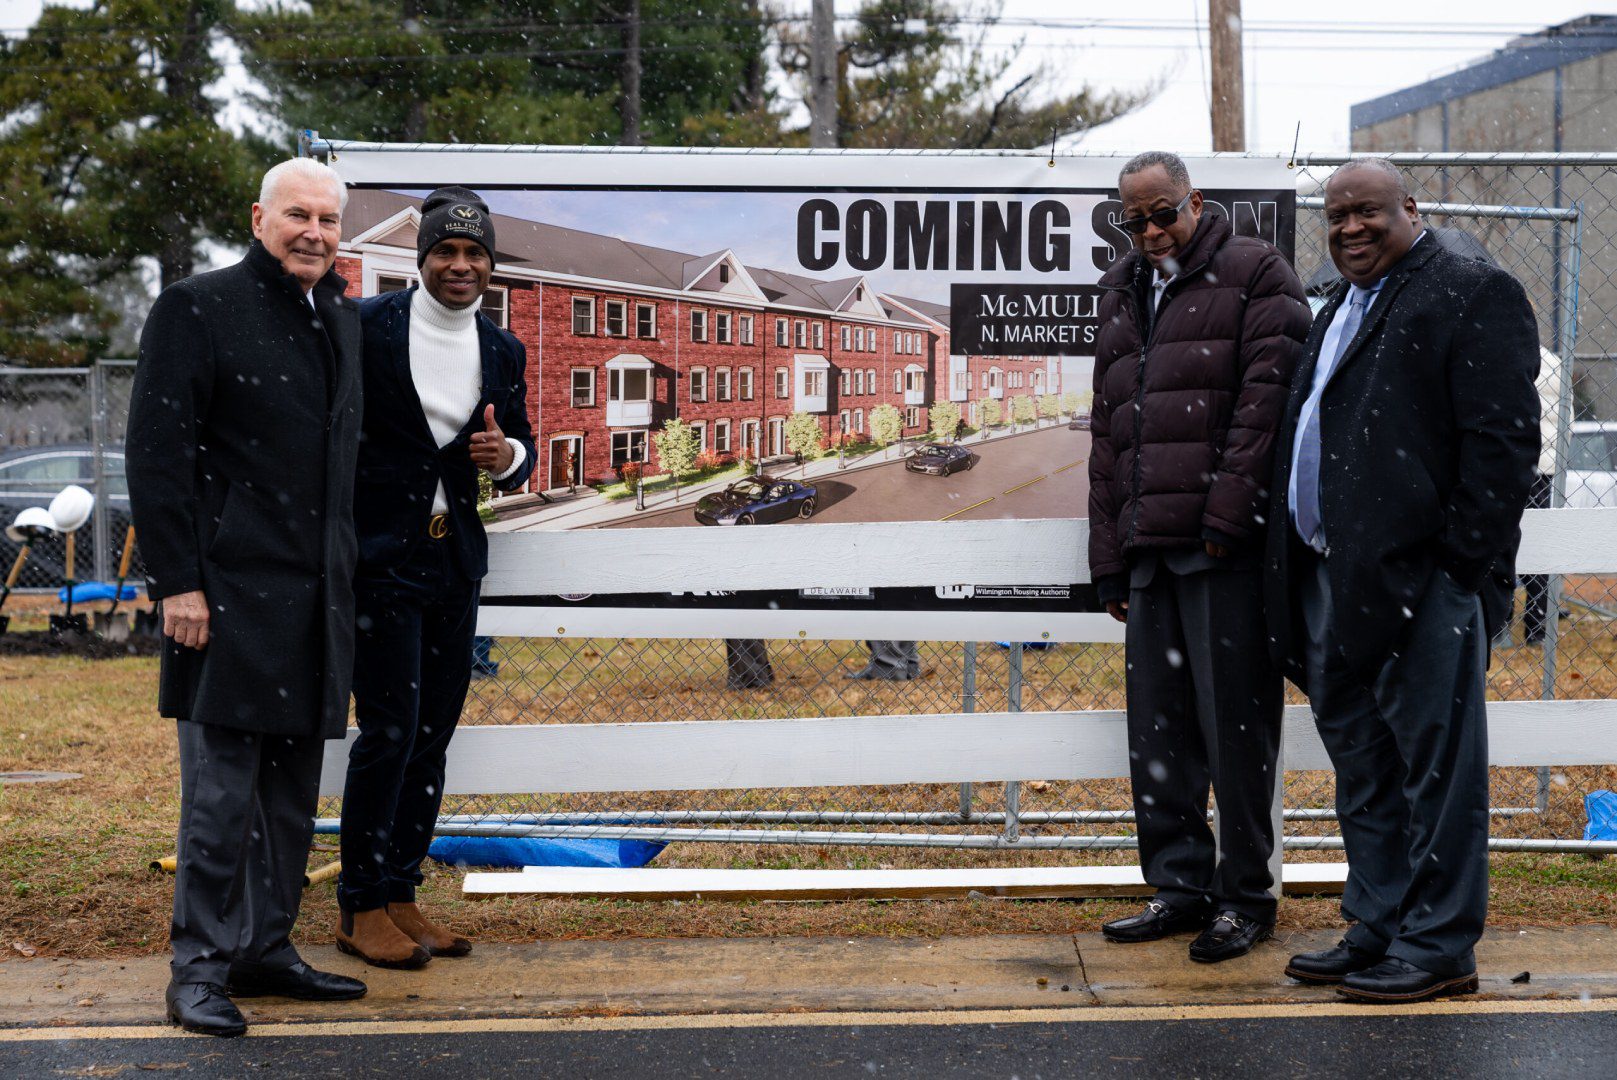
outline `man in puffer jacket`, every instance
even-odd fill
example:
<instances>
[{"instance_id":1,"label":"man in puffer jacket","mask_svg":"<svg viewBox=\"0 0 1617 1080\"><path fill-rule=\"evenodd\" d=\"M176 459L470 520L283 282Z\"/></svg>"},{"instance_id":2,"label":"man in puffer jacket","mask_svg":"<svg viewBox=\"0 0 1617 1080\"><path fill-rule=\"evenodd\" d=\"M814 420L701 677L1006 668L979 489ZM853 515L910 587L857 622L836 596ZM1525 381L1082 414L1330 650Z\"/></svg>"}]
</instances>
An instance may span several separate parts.
<instances>
[{"instance_id":1,"label":"man in puffer jacket","mask_svg":"<svg viewBox=\"0 0 1617 1080\"><path fill-rule=\"evenodd\" d=\"M1122 223L1136 245L1104 274L1094 375L1089 510L1089 566L1100 597L1114 618L1126 622L1127 710L1133 795L1143 874L1156 893L1143 912L1105 924L1108 940L1135 943L1200 930L1190 947L1191 959L1210 963L1243 954L1272 933L1276 906L1268 864L1275 840L1270 814L1282 710L1282 681L1267 648L1260 573L1272 464L1289 382L1311 322L1302 286L1281 252L1264 240L1234 235L1228 218L1204 202L1177 155L1149 151L1130 160L1119 177ZM1210 783L1217 796L1218 844L1206 821Z\"/></svg>"}]
</instances>

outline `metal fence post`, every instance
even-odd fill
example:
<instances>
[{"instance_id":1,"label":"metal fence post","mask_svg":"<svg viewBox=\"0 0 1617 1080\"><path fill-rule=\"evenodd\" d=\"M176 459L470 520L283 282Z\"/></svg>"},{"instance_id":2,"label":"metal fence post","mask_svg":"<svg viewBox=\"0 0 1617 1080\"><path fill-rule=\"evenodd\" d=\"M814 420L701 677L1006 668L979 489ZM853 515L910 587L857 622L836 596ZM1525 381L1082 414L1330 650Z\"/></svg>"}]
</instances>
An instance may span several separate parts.
<instances>
[{"instance_id":1,"label":"metal fence post","mask_svg":"<svg viewBox=\"0 0 1617 1080\"><path fill-rule=\"evenodd\" d=\"M963 678L961 708L964 713L974 713L977 695L976 676L977 644L974 640L963 643ZM973 785L970 781L959 784L959 812L962 823L969 822L972 813Z\"/></svg>"},{"instance_id":2,"label":"metal fence post","mask_svg":"<svg viewBox=\"0 0 1617 1080\"><path fill-rule=\"evenodd\" d=\"M107 473L105 447L107 436L106 398L104 368L99 361L90 366L87 377L89 395L92 454L92 487L95 497L93 508L94 547L93 558L95 580L104 582L110 579L112 562L110 551L111 541L108 509L109 487L106 481Z\"/></svg>"},{"instance_id":3,"label":"metal fence post","mask_svg":"<svg viewBox=\"0 0 1617 1080\"><path fill-rule=\"evenodd\" d=\"M1023 642L1011 642L1008 649L1009 673L1007 689L1008 711L1015 713L1022 711L1023 670ZM1007 780L1004 786L1005 815L1004 838L1007 842L1014 843L1020 840L1020 780Z\"/></svg>"},{"instance_id":4,"label":"metal fence post","mask_svg":"<svg viewBox=\"0 0 1617 1080\"><path fill-rule=\"evenodd\" d=\"M1559 392L1554 478L1551 493L1551 508L1566 506L1576 364L1573 347L1577 338L1578 279L1581 271L1582 217L1581 211L1572 223L1572 237L1566 253L1569 300L1563 304L1557 295L1558 318L1554 330L1555 354L1562 365ZM1540 700L1553 700L1556 695L1557 645L1559 632L1562 580L1561 575L1551 575L1546 583L1545 618L1543 633L1543 671ZM1542 814L1548 810L1551 773L1548 767L1540 766L1536 775L1535 809Z\"/></svg>"}]
</instances>

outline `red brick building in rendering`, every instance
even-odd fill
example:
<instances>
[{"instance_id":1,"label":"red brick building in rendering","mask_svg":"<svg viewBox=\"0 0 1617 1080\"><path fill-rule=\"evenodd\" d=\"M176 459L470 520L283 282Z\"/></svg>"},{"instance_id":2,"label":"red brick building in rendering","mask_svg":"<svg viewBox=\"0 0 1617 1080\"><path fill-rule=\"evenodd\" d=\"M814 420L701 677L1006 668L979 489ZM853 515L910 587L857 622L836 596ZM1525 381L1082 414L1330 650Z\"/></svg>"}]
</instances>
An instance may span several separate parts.
<instances>
[{"instance_id":1,"label":"red brick building in rendering","mask_svg":"<svg viewBox=\"0 0 1617 1080\"><path fill-rule=\"evenodd\" d=\"M696 427L703 451L721 460L761 452L765 458L786 453L785 424L794 412L818 416L826 445L869 438L872 410L884 403L899 409L907 437L929 430L929 406L940 400L956 401L967 423L978 424L980 401L1060 392L1058 357L969 357L950 354L947 307L878 293L860 276L827 280L745 265L730 249L692 255L521 218L497 215L498 264L482 310L521 339L527 350L528 397L539 455L532 486L548 488L615 480L620 466L649 452L649 435L675 416ZM336 268L350 283L350 295L367 296L408 287L416 281L417 199L385 191L352 191Z\"/></svg>"}]
</instances>

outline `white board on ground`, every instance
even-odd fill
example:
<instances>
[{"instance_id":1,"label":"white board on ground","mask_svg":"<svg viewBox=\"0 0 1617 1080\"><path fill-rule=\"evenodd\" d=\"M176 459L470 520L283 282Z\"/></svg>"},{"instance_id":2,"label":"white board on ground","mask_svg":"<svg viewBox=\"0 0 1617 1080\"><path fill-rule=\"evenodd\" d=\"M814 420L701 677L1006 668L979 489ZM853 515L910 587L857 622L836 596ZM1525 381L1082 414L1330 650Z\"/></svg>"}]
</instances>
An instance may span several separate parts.
<instances>
[{"instance_id":1,"label":"white board on ground","mask_svg":"<svg viewBox=\"0 0 1617 1080\"><path fill-rule=\"evenodd\" d=\"M875 870L752 870L748 869L531 867L515 872L468 873L463 889L466 896L524 895L539 898L762 900L835 900L925 898L964 898L974 894L994 897L1040 899L1143 895L1151 893L1138 866L1117 866ZM1339 894L1346 879L1346 863L1305 863L1284 866L1285 891L1296 894Z\"/></svg>"}]
</instances>

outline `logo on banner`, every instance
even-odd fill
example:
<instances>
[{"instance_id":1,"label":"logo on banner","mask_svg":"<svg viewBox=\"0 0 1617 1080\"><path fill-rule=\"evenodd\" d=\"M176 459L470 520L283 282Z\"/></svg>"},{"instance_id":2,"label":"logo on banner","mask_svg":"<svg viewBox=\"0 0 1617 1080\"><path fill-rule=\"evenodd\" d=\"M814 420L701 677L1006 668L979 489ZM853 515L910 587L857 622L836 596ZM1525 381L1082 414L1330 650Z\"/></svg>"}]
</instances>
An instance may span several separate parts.
<instances>
[{"instance_id":1,"label":"logo on banner","mask_svg":"<svg viewBox=\"0 0 1617 1080\"><path fill-rule=\"evenodd\" d=\"M951 346L956 352L979 355L1093 355L1099 326L1098 310L1101 291L1098 286L955 284L951 286L950 318Z\"/></svg>"}]
</instances>

